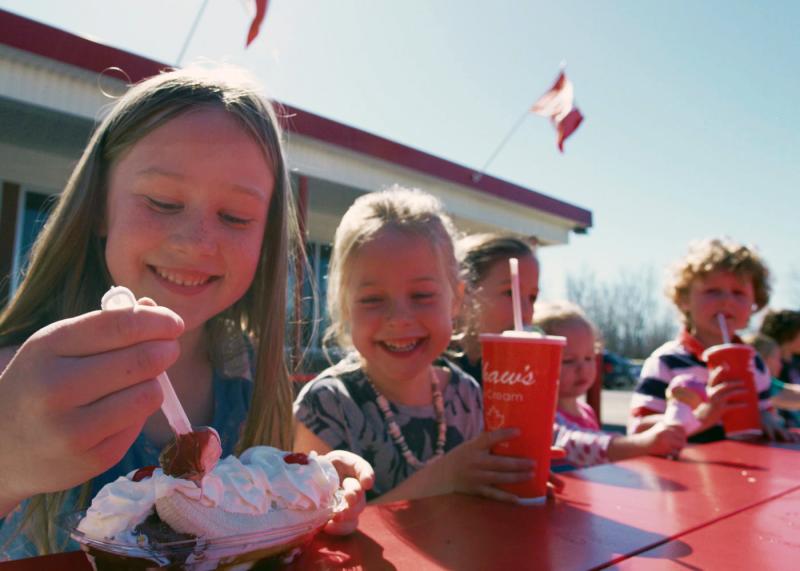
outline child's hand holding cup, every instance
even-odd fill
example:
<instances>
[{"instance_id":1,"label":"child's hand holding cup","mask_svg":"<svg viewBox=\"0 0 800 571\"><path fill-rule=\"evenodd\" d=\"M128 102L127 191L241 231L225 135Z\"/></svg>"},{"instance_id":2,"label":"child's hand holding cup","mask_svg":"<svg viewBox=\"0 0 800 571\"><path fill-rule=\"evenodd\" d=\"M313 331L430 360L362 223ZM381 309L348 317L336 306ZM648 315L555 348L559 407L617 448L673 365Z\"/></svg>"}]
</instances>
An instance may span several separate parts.
<instances>
[{"instance_id":1,"label":"child's hand holding cup","mask_svg":"<svg viewBox=\"0 0 800 571\"><path fill-rule=\"evenodd\" d=\"M722 414L722 421L726 436L735 438L740 437L757 436L762 433L761 418L758 403L758 395L755 387L754 364L754 349L746 344L725 343L724 344L712 346L703 353L703 357L710 371L714 371L710 383L712 387L728 381L738 381L743 383L743 390L737 391L737 395L731 395L728 400L728 404L734 406L727 406Z\"/></svg>"}]
</instances>

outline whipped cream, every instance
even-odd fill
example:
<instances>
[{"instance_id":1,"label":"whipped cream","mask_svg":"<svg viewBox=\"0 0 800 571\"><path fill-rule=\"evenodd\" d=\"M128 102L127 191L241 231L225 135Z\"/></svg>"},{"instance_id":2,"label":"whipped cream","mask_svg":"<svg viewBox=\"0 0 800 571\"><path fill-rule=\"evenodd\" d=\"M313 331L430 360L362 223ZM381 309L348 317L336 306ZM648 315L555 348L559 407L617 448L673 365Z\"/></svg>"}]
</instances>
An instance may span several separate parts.
<instances>
[{"instance_id":1,"label":"whipped cream","mask_svg":"<svg viewBox=\"0 0 800 571\"><path fill-rule=\"evenodd\" d=\"M271 447L257 446L246 450L239 458L229 456L221 461L197 483L165 474L162 469L156 468L151 476L138 482L132 480L133 472L104 486L93 500L91 506L77 528L90 538L114 540L121 543L141 544L147 540L133 530L155 510L174 530L210 539L238 533L247 533L291 525L312 519L333 506L339 485L338 474L330 461L311 452L306 463L287 463L284 459L288 453Z\"/></svg>"}]
</instances>

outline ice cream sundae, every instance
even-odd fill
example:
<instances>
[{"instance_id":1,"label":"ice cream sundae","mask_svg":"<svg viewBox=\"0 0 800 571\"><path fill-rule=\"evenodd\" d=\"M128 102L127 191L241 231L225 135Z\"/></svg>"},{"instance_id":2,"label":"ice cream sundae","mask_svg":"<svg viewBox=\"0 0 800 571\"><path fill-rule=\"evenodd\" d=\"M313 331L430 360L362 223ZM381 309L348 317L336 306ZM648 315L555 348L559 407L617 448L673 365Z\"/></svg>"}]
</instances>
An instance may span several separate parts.
<instances>
[{"instance_id":1,"label":"ice cream sundae","mask_svg":"<svg viewBox=\"0 0 800 571\"><path fill-rule=\"evenodd\" d=\"M292 548L308 539L328 521L338 507L339 476L331 461L312 453L308 455L284 452L268 446L253 446L237 457L233 456L220 460L222 450L218 433L211 427L192 427L166 374L157 376L164 397L162 409L176 437L159 456L160 465L141 468L104 486L95 497L86 513L69 521L68 526L96 568L129 569L178 568L197 570L229 568L245 569L257 561ZM136 297L126 288L114 287L102 298L101 307L107 311L130 309L136 305Z\"/></svg>"},{"instance_id":2,"label":"ice cream sundae","mask_svg":"<svg viewBox=\"0 0 800 571\"><path fill-rule=\"evenodd\" d=\"M309 455L284 452L268 446L256 446L245 451L239 458L228 455L198 481L167 475L160 466L141 469L106 485L97 495L73 535L93 558L106 559L115 553L125 559L150 560L149 567L175 565L190 569L214 569L243 563L242 557L248 553L256 553L256 559L287 549L325 524L337 507L339 480L336 470L330 461L313 453Z\"/></svg>"}]
</instances>

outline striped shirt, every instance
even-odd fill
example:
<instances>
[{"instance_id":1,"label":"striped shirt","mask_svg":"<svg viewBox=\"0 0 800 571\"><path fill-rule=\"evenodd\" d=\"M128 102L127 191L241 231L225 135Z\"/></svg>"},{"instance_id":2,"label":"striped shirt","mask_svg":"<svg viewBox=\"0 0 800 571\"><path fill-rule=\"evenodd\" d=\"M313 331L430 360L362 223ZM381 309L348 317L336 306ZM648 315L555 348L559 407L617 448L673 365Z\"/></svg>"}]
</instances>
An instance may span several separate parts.
<instances>
[{"instance_id":1,"label":"striped shirt","mask_svg":"<svg viewBox=\"0 0 800 571\"><path fill-rule=\"evenodd\" d=\"M708 383L709 373L706 363L702 358L702 354L706 348L697 339L684 330L678 338L670 341L658 348L643 364L640 378L632 396L629 423L629 433L634 432L645 416L663 413L666 408L666 390L671 380L678 375L690 375L704 383ZM771 379L765 365L759 355L754 354L755 383L758 394L760 410L770 409L769 394ZM720 426L711 428L692 437L691 441L704 441L725 438ZM734 342L742 342L737 337Z\"/></svg>"}]
</instances>

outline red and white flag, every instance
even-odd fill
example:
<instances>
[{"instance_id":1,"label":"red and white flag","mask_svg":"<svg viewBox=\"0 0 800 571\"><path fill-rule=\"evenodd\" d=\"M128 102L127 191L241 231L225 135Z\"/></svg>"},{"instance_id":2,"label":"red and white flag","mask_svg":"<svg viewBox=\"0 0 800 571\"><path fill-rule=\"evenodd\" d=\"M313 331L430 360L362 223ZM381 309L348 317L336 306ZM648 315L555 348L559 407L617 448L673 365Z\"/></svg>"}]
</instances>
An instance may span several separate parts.
<instances>
[{"instance_id":1,"label":"red and white flag","mask_svg":"<svg viewBox=\"0 0 800 571\"><path fill-rule=\"evenodd\" d=\"M257 36L260 30L260 27L266 15L268 4L268 0L255 0L256 10L255 14L249 29L246 43L246 47L252 43Z\"/></svg>"},{"instance_id":2,"label":"red and white flag","mask_svg":"<svg viewBox=\"0 0 800 571\"><path fill-rule=\"evenodd\" d=\"M583 120L583 116L574 104L574 89L571 82L562 71L551 88L535 102L531 108L531 112L550 118L557 132L557 145L562 154L564 141L576 130Z\"/></svg>"}]
</instances>

